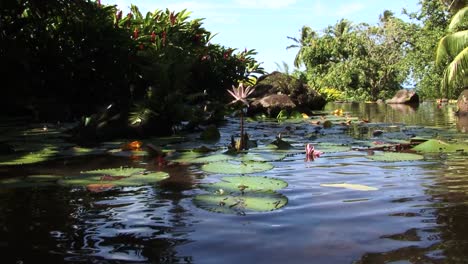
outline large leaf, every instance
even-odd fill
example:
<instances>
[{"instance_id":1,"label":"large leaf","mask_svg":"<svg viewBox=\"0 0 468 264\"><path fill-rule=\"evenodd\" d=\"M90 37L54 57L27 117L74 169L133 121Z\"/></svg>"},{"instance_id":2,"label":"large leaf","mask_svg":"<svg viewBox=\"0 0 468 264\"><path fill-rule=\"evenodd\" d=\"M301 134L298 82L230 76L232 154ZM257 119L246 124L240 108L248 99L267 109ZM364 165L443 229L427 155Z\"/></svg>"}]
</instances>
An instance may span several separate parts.
<instances>
[{"instance_id":1,"label":"large leaf","mask_svg":"<svg viewBox=\"0 0 468 264\"><path fill-rule=\"evenodd\" d=\"M230 195L208 194L198 195L193 200L195 205L206 210L219 213L234 214L238 214L243 215L250 212L263 212L276 210L286 205L288 200L285 196L275 193L245 193L247 194L236 196Z\"/></svg>"},{"instance_id":2,"label":"large leaf","mask_svg":"<svg viewBox=\"0 0 468 264\"><path fill-rule=\"evenodd\" d=\"M418 145L411 150L413 150L424 153L453 152L462 151L466 153L468 153L468 144L460 143L449 143L439 140L435 139L431 139Z\"/></svg>"},{"instance_id":3,"label":"large leaf","mask_svg":"<svg viewBox=\"0 0 468 264\"><path fill-rule=\"evenodd\" d=\"M206 172L212 173L231 174L244 174L260 172L266 171L272 169L274 165L264 162L258 162L248 161L244 162L234 161L226 161L222 162L215 162L206 164L202 166L202 170Z\"/></svg>"},{"instance_id":4,"label":"large leaf","mask_svg":"<svg viewBox=\"0 0 468 264\"><path fill-rule=\"evenodd\" d=\"M406 161L411 161L422 160L425 158L421 155L409 153L393 152L376 152L372 155L365 156L368 158L377 161L393 162Z\"/></svg>"},{"instance_id":5,"label":"large leaf","mask_svg":"<svg viewBox=\"0 0 468 264\"><path fill-rule=\"evenodd\" d=\"M19 154L15 154L3 156L0 157L0 166L3 165L20 165L36 163L45 161L54 157L58 152L56 148L52 147L48 147L36 152L27 153Z\"/></svg>"},{"instance_id":6,"label":"large leaf","mask_svg":"<svg viewBox=\"0 0 468 264\"><path fill-rule=\"evenodd\" d=\"M58 182L63 185L82 186L87 186L91 184L112 184L115 186L135 186L151 184L166 179L169 175L164 172L148 172L143 169L137 168L111 168L113 169L108 169L88 171L82 172L81 175L76 176L66 177Z\"/></svg>"},{"instance_id":7,"label":"large leaf","mask_svg":"<svg viewBox=\"0 0 468 264\"><path fill-rule=\"evenodd\" d=\"M200 187L207 190L211 192L224 193L241 192L239 193L258 192L264 192L275 191L287 187L288 184L284 181L277 179L270 178L266 177L256 176L232 176L230 177L223 177L220 182L213 183L201 185Z\"/></svg>"},{"instance_id":8,"label":"large leaf","mask_svg":"<svg viewBox=\"0 0 468 264\"><path fill-rule=\"evenodd\" d=\"M223 177L220 182L199 185L203 189L211 193L199 195L194 198L194 204L203 209L213 212L235 214L244 214L248 212L259 212L276 210L287 204L287 198L281 194L275 193L275 191L286 187L287 183L281 180L258 176L232 176L228 177Z\"/></svg>"}]
</instances>

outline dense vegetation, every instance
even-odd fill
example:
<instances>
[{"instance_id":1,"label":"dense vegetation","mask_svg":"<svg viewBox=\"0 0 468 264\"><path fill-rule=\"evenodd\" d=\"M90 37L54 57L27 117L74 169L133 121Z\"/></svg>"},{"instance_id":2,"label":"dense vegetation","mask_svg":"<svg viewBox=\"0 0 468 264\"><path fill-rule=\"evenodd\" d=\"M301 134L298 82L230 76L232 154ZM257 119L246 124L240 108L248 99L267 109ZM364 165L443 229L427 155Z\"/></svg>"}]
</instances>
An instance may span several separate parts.
<instances>
[{"instance_id":1,"label":"dense vegetation","mask_svg":"<svg viewBox=\"0 0 468 264\"><path fill-rule=\"evenodd\" d=\"M302 27L300 38L288 37L295 42L287 48L299 48L295 61L295 67L306 66L304 71L297 70L296 73L307 80L309 86L319 91L331 100L374 100L387 98L397 90L405 86L415 87L420 95L426 98L455 97L467 86L466 80L467 58L466 51L468 22L466 8L468 1L464 0L447 1L435 0L420 0L420 11L413 13L403 11L407 19L397 18L391 11L386 11L381 14L378 25L355 24L350 21L343 19L319 32L307 26ZM453 81L441 83L445 66L459 54L458 77ZM440 39L446 34L450 34L444 43L452 42L436 64L436 48ZM456 26L448 27L452 17L459 9ZM465 53L460 52L465 48Z\"/></svg>"},{"instance_id":2,"label":"dense vegetation","mask_svg":"<svg viewBox=\"0 0 468 264\"><path fill-rule=\"evenodd\" d=\"M239 51L209 42L213 35L202 26L202 19L190 20L187 11L174 12L167 10L157 10L143 15L136 6L131 6L131 12L125 15L114 6L102 6L99 1L81 0L74 1L62 0L41 1L35 0L10 0L0 2L0 42L0 63L3 79L2 95L4 99L1 109L3 113L22 111L35 114L39 120L65 119L70 120L82 118L86 125L99 122L105 114L139 127L152 123L158 132L165 133L182 120L201 122L203 117L200 113L206 107L213 108L227 100L226 89L241 81L250 81L252 73L263 73L262 69L253 58L254 50ZM100 111L100 115L90 116Z\"/></svg>"},{"instance_id":3,"label":"dense vegetation","mask_svg":"<svg viewBox=\"0 0 468 264\"><path fill-rule=\"evenodd\" d=\"M38 120L80 120L90 136L98 129L106 128L110 130L141 133L145 130L165 135L184 120L194 125L215 120L227 102L226 89L241 82L253 82L255 75L265 73L254 58L255 50L237 50L210 42L213 36L202 24L202 19L190 19L187 11L156 10L143 15L135 5L127 15L113 6L105 6L94 0L51 0L46 2L37 0L0 1L0 68L3 79L1 114L31 114ZM380 21L377 25L359 24L343 19L319 32L307 26L303 27L299 38L290 38L296 42L290 46L299 48L295 63L296 67L305 66L305 70L296 70L293 75L331 100L369 100L386 99L407 84L415 86L419 94L425 98L454 97L467 86L467 0L421 0L419 12L406 14L407 19L402 19L387 11L380 15Z\"/></svg>"}]
</instances>

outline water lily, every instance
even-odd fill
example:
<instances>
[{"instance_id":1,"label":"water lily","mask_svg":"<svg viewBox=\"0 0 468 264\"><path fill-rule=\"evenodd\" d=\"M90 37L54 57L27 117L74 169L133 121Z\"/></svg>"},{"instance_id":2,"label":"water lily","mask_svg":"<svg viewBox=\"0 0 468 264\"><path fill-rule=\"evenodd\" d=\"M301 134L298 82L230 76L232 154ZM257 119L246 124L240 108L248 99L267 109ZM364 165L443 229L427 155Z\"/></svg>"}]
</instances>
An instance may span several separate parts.
<instances>
[{"instance_id":1,"label":"water lily","mask_svg":"<svg viewBox=\"0 0 468 264\"><path fill-rule=\"evenodd\" d=\"M233 104L239 102L243 103L246 107L249 107L249 103L247 100L248 96L252 94L253 93L255 89L250 86L246 87L244 87L243 83L240 83L238 87L232 86L232 90L227 90L234 99L230 104ZM243 111L240 111L240 137L239 144L236 144L232 139L231 147L237 150L242 150L247 148L246 144L248 136L244 133L244 124Z\"/></svg>"},{"instance_id":2,"label":"water lily","mask_svg":"<svg viewBox=\"0 0 468 264\"><path fill-rule=\"evenodd\" d=\"M235 99L230 104L236 103L237 102L241 102L247 106L248 107L249 106L249 102L247 101L247 97L253 93L255 89L256 88L252 88L252 86L244 87L243 83L241 83L237 88L234 86L232 86L232 92L231 90L227 90Z\"/></svg>"},{"instance_id":3,"label":"water lily","mask_svg":"<svg viewBox=\"0 0 468 264\"><path fill-rule=\"evenodd\" d=\"M316 150L312 144L308 143L305 148L306 154L306 161L312 161L316 158L321 157L319 156L323 154L323 152Z\"/></svg>"}]
</instances>

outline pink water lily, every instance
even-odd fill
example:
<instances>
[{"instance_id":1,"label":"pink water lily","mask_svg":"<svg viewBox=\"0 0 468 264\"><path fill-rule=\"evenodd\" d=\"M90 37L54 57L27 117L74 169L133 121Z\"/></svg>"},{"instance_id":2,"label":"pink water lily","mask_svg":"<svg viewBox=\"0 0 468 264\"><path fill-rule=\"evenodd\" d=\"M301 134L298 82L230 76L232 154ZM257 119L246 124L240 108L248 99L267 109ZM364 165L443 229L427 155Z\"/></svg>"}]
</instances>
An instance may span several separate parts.
<instances>
[{"instance_id":1,"label":"pink water lily","mask_svg":"<svg viewBox=\"0 0 468 264\"><path fill-rule=\"evenodd\" d=\"M252 86L244 87L243 83L241 83L237 88L234 86L232 86L232 92L231 90L227 90L235 99L229 104L231 104L235 103L239 101L246 105L247 107L249 106L249 102L247 101L247 97L254 92L255 88L252 88Z\"/></svg>"},{"instance_id":2,"label":"pink water lily","mask_svg":"<svg viewBox=\"0 0 468 264\"><path fill-rule=\"evenodd\" d=\"M316 150L312 144L308 143L305 148L306 154L306 161L312 161L316 158L321 157L319 156L323 154L323 152Z\"/></svg>"}]
</instances>

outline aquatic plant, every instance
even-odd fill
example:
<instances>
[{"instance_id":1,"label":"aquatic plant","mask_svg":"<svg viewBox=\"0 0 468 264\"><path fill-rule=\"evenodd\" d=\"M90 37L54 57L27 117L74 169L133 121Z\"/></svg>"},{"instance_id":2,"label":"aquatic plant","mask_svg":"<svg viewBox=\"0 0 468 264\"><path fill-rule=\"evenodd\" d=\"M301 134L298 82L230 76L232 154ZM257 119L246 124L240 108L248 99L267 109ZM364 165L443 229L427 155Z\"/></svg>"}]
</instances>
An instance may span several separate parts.
<instances>
[{"instance_id":1,"label":"aquatic plant","mask_svg":"<svg viewBox=\"0 0 468 264\"><path fill-rule=\"evenodd\" d=\"M249 101L247 100L248 96L252 94L255 89L250 86L244 87L243 83L240 83L238 87L232 86L232 90L227 90L232 97L235 99L228 104L236 104L240 105L240 138L237 144L233 139L230 146L238 151L243 150L247 148L246 144L248 140L248 137L246 133L244 133L244 104L248 109L249 105Z\"/></svg>"},{"instance_id":2,"label":"aquatic plant","mask_svg":"<svg viewBox=\"0 0 468 264\"><path fill-rule=\"evenodd\" d=\"M306 161L312 161L319 157L323 154L323 152L316 150L312 144L308 143L305 148L306 154Z\"/></svg>"}]
</instances>

